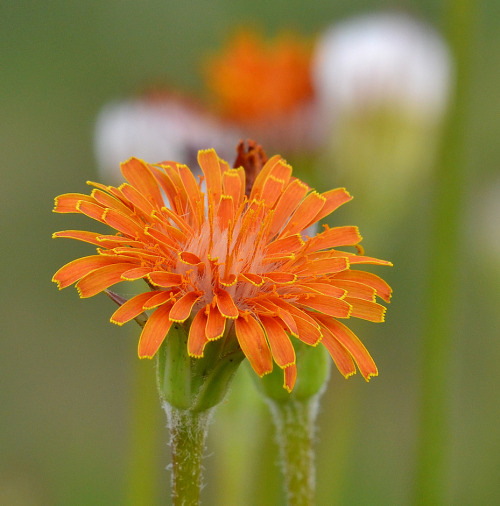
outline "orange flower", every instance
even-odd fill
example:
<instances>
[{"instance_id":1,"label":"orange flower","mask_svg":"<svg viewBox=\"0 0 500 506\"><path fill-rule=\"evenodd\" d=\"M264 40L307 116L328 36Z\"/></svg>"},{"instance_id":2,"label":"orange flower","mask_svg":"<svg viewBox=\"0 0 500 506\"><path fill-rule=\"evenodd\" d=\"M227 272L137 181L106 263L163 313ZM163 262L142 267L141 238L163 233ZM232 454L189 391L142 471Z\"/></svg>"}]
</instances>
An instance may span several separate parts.
<instances>
[{"instance_id":1,"label":"orange flower","mask_svg":"<svg viewBox=\"0 0 500 506\"><path fill-rule=\"evenodd\" d=\"M245 124L273 120L278 116L286 115L310 100L313 94L310 72L310 51L309 44L292 35L287 36L283 35L268 43L264 42L256 33L246 31L234 37L222 53L211 58L206 70L206 77L208 86L219 100L222 113L231 119Z\"/></svg>"},{"instance_id":2,"label":"orange flower","mask_svg":"<svg viewBox=\"0 0 500 506\"><path fill-rule=\"evenodd\" d=\"M81 297L93 296L119 282L144 279L151 289L123 303L110 319L120 325L149 310L150 315L142 331L138 348L139 357L153 358L175 321L189 327L187 347L190 357L202 357L206 345L217 339L235 339L257 374L262 377L273 369L273 361L284 371L284 388L291 392L297 375L295 353L292 341L297 339L311 346L324 345L345 378L355 373L355 362L366 380L377 373L376 365L359 339L339 319L355 317L381 323L386 309L375 301L376 295L389 302L391 290L387 283L372 273L351 269L356 264L392 265L385 261L336 249L342 246L355 246L362 240L356 226L328 227L314 237L302 237L301 232L350 200L351 196L342 187L320 194L292 175L292 169L278 154L267 161L247 192L244 168L232 168L212 150L199 151L198 159L205 181L197 181L188 167L174 162L165 162L153 165L132 157L120 167L127 182L117 188L89 182L94 188L90 195L71 193L56 197L54 211L60 213L82 213L117 230L114 235L72 230L57 232L54 236L81 240L97 246L97 254L74 260L57 271L53 279L61 289L75 283Z\"/></svg>"}]
</instances>

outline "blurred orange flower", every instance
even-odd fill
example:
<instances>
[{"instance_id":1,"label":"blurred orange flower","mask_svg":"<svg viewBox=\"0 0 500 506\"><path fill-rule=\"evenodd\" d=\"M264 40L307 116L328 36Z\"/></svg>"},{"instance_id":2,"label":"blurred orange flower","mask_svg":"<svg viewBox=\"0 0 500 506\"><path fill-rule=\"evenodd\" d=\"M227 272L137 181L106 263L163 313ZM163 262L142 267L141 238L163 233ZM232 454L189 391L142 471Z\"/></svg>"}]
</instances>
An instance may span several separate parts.
<instances>
[{"instance_id":1,"label":"blurred orange flower","mask_svg":"<svg viewBox=\"0 0 500 506\"><path fill-rule=\"evenodd\" d=\"M339 319L355 317L381 323L386 309L375 301L377 295L388 302L392 291L387 283L372 273L351 269L354 264L392 265L388 262L356 253L340 251L337 247L358 245L361 239L356 226L329 227L312 238L300 233L350 200L351 196L342 187L320 194L292 175L292 169L278 154L266 161L252 184L242 167L232 168L212 150L199 151L198 160L205 179L198 181L187 166L172 162L153 164L132 158L120 166L127 182L117 188L89 182L94 188L90 195L71 193L56 197L54 211L60 213L80 213L116 229L114 235L74 230L58 232L53 236L80 240L97 246L97 254L74 260L57 271L53 279L61 289L75 283L81 297L91 297L119 282L143 279L150 289L125 301L112 316L111 321L120 325L150 311L139 341L138 356L151 358L155 355L175 321L189 327L187 347L190 357L202 357L206 345L217 339L236 340L257 374L262 377L273 369L273 361L284 370L284 388L291 392L295 383L297 372L293 338L312 346L323 343L344 377L355 373L355 362L366 380L378 373L375 363L359 339Z\"/></svg>"},{"instance_id":2,"label":"blurred orange flower","mask_svg":"<svg viewBox=\"0 0 500 506\"><path fill-rule=\"evenodd\" d=\"M227 118L243 124L251 124L263 122L270 118L287 115L310 100L313 94L310 72L310 44L295 35L283 35L272 41L266 42L255 32L245 31L235 36L227 45L226 49L211 58L206 67L207 86L214 94L222 112Z\"/></svg>"}]
</instances>

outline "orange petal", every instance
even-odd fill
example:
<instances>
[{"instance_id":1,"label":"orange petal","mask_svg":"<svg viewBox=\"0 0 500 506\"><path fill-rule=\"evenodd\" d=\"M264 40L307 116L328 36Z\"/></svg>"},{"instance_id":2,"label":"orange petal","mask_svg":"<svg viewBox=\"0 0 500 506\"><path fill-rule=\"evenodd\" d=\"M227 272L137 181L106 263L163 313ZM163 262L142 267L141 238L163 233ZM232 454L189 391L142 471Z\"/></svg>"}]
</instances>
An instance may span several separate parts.
<instances>
[{"instance_id":1,"label":"orange petal","mask_svg":"<svg viewBox=\"0 0 500 506\"><path fill-rule=\"evenodd\" d=\"M316 320L311 317L308 313L281 299L275 298L272 301L278 306L291 314L296 325L297 331L296 335L301 340L307 344L314 346L318 344L321 339L321 334L320 327ZM280 313L280 318L284 318Z\"/></svg>"},{"instance_id":2,"label":"orange petal","mask_svg":"<svg viewBox=\"0 0 500 506\"><path fill-rule=\"evenodd\" d=\"M105 249L99 250L99 253L104 256L114 257L118 263L118 261L128 261L132 262L138 266L142 263L147 261L153 263L164 260L160 254L150 254L150 250L138 247L131 248L127 246L123 247L119 246L109 250Z\"/></svg>"},{"instance_id":3,"label":"orange petal","mask_svg":"<svg viewBox=\"0 0 500 506\"><path fill-rule=\"evenodd\" d=\"M162 211L163 216L160 219L164 233L168 235L171 239L176 241L180 244L185 244L188 237L192 236L194 232L188 223L180 216L174 213L169 209L164 208ZM174 222L176 226L165 225L169 218Z\"/></svg>"},{"instance_id":4,"label":"orange petal","mask_svg":"<svg viewBox=\"0 0 500 506\"><path fill-rule=\"evenodd\" d=\"M157 352L168 333L173 322L169 318L169 314L171 309L171 305L162 305L152 313L152 314L148 319L142 331L139 342L138 349L139 358L152 358Z\"/></svg>"},{"instance_id":5,"label":"orange petal","mask_svg":"<svg viewBox=\"0 0 500 506\"><path fill-rule=\"evenodd\" d=\"M111 317L110 322L121 325L135 318L144 311L144 306L150 298L154 297L159 291L148 292L142 293L133 297L127 301L116 310Z\"/></svg>"},{"instance_id":6,"label":"orange petal","mask_svg":"<svg viewBox=\"0 0 500 506\"><path fill-rule=\"evenodd\" d=\"M302 276L306 275L311 276L317 276L335 273L343 271L349 268L349 262L346 256L341 256L308 261L303 268L299 269L296 273Z\"/></svg>"},{"instance_id":7,"label":"orange petal","mask_svg":"<svg viewBox=\"0 0 500 506\"><path fill-rule=\"evenodd\" d=\"M90 202L91 203L96 203L93 197L84 194L76 193L68 193L59 196L55 198L55 206L53 212L62 213L76 213L80 212L78 208L78 203L82 201Z\"/></svg>"},{"instance_id":8,"label":"orange petal","mask_svg":"<svg viewBox=\"0 0 500 506\"><path fill-rule=\"evenodd\" d=\"M177 242L171 237L155 229L149 227L145 227L145 234L153 238L163 246L166 251L170 251L172 250L177 251L179 247Z\"/></svg>"},{"instance_id":9,"label":"orange petal","mask_svg":"<svg viewBox=\"0 0 500 506\"><path fill-rule=\"evenodd\" d=\"M306 184L295 178L287 187L281 196L277 204L276 205L269 236L271 238L275 236L287 222L293 210L295 210L299 204L303 199L309 190L309 188Z\"/></svg>"},{"instance_id":10,"label":"orange petal","mask_svg":"<svg viewBox=\"0 0 500 506\"><path fill-rule=\"evenodd\" d=\"M230 274L226 277L220 278L220 284L227 287L233 286L238 280L238 277L234 274Z\"/></svg>"},{"instance_id":11,"label":"orange petal","mask_svg":"<svg viewBox=\"0 0 500 506\"><path fill-rule=\"evenodd\" d=\"M390 266L394 265L391 262L371 257L359 255L356 255L339 251L334 250L330 251L331 256L346 257L350 264L364 264L383 265Z\"/></svg>"},{"instance_id":12,"label":"orange petal","mask_svg":"<svg viewBox=\"0 0 500 506\"><path fill-rule=\"evenodd\" d=\"M245 281L249 282L255 286L261 286L263 285L265 281L263 277L259 275L251 273L240 273L238 276L238 280L241 281Z\"/></svg>"},{"instance_id":13,"label":"orange petal","mask_svg":"<svg viewBox=\"0 0 500 506\"><path fill-rule=\"evenodd\" d=\"M143 243L139 241L132 240L129 238L116 235L100 235L98 238L99 245L105 248L112 249L123 246L136 247L142 247Z\"/></svg>"},{"instance_id":14,"label":"orange petal","mask_svg":"<svg viewBox=\"0 0 500 506\"><path fill-rule=\"evenodd\" d=\"M189 202L192 210L192 217L198 219L198 225L201 225L201 223L204 218L203 197L197 182L191 170L186 165L178 165L179 173Z\"/></svg>"},{"instance_id":15,"label":"orange petal","mask_svg":"<svg viewBox=\"0 0 500 506\"><path fill-rule=\"evenodd\" d=\"M117 263L113 257L109 257L98 255L93 255L91 256L83 257L72 261L60 268L53 276L52 280L58 284L59 289L62 289L74 283L91 272L108 265ZM129 268L133 267L132 263Z\"/></svg>"},{"instance_id":16,"label":"orange petal","mask_svg":"<svg viewBox=\"0 0 500 506\"><path fill-rule=\"evenodd\" d=\"M270 280L274 283L281 284L290 284L295 282L298 277L294 274L283 272L269 272L263 275L265 278Z\"/></svg>"},{"instance_id":17,"label":"orange petal","mask_svg":"<svg viewBox=\"0 0 500 506\"><path fill-rule=\"evenodd\" d=\"M163 171L155 167L150 165L149 168L163 191L166 196L171 208L177 210L177 205L185 203L185 196L180 196L180 188L178 184L173 181L169 174L165 173L167 167L162 164L172 164L176 167L176 162L165 162L161 163ZM179 177L176 178L180 181Z\"/></svg>"},{"instance_id":18,"label":"orange petal","mask_svg":"<svg viewBox=\"0 0 500 506\"><path fill-rule=\"evenodd\" d=\"M323 328L323 334L322 343L328 351L340 373L346 378L356 373L356 368L351 355L344 346L342 346L329 330Z\"/></svg>"},{"instance_id":19,"label":"orange petal","mask_svg":"<svg viewBox=\"0 0 500 506\"><path fill-rule=\"evenodd\" d=\"M339 227L329 228L307 241L306 249L307 253L335 247L342 246L350 246L358 244L362 240L358 227L352 226L345 226L343 227Z\"/></svg>"},{"instance_id":20,"label":"orange petal","mask_svg":"<svg viewBox=\"0 0 500 506\"><path fill-rule=\"evenodd\" d=\"M243 168L239 167L241 168L236 169L232 169L223 173L222 178L224 193L233 197L233 201L236 207L239 206L242 201L244 193L245 181L245 174Z\"/></svg>"},{"instance_id":21,"label":"orange petal","mask_svg":"<svg viewBox=\"0 0 500 506\"><path fill-rule=\"evenodd\" d=\"M251 315L241 316L235 320L235 330L238 341L243 352L248 359L255 372L261 377L271 372L273 367L272 358L265 336L263 329L255 319Z\"/></svg>"},{"instance_id":22,"label":"orange petal","mask_svg":"<svg viewBox=\"0 0 500 506\"><path fill-rule=\"evenodd\" d=\"M219 219L219 229L223 230L227 229L229 223L231 220L234 224L234 212L233 197L226 195L221 196L220 204L217 211L217 215Z\"/></svg>"},{"instance_id":23,"label":"orange petal","mask_svg":"<svg viewBox=\"0 0 500 506\"><path fill-rule=\"evenodd\" d=\"M350 297L360 298L371 301L375 301L376 290L374 288L367 285L356 281L332 278L332 282L337 287L346 291L346 295Z\"/></svg>"},{"instance_id":24,"label":"orange petal","mask_svg":"<svg viewBox=\"0 0 500 506\"><path fill-rule=\"evenodd\" d=\"M221 195L222 187L221 171L219 163L219 158L214 149L209 149L207 150L200 150L198 153L198 162L204 174L207 188L207 193L214 203L218 204Z\"/></svg>"},{"instance_id":25,"label":"orange petal","mask_svg":"<svg viewBox=\"0 0 500 506\"><path fill-rule=\"evenodd\" d=\"M294 363L284 369L284 388L290 393L291 393L295 384L297 376L297 367Z\"/></svg>"},{"instance_id":26,"label":"orange petal","mask_svg":"<svg viewBox=\"0 0 500 506\"><path fill-rule=\"evenodd\" d=\"M352 312L351 310L350 316L360 318L374 322L383 322L386 310L385 307L375 302L358 298L350 297L345 297L345 301L349 303L352 307Z\"/></svg>"},{"instance_id":27,"label":"orange petal","mask_svg":"<svg viewBox=\"0 0 500 506\"><path fill-rule=\"evenodd\" d=\"M345 289L340 288L329 283L323 282L305 282L297 285L298 288L302 289L305 293L315 292L332 297L339 298L343 298L346 292Z\"/></svg>"},{"instance_id":28,"label":"orange petal","mask_svg":"<svg viewBox=\"0 0 500 506\"><path fill-rule=\"evenodd\" d=\"M265 250L266 255L283 254L288 253L295 252L302 247L305 243L300 234L295 234L273 241L267 246Z\"/></svg>"},{"instance_id":29,"label":"orange petal","mask_svg":"<svg viewBox=\"0 0 500 506\"><path fill-rule=\"evenodd\" d=\"M143 307L145 310L152 309L159 306L163 305L166 302L170 300L174 300L173 296L171 292L161 291L160 291L156 295L152 297L145 303Z\"/></svg>"},{"instance_id":30,"label":"orange petal","mask_svg":"<svg viewBox=\"0 0 500 506\"><path fill-rule=\"evenodd\" d=\"M391 287L380 277L372 273L364 271L354 270L347 270L337 274L332 280L335 284L336 279L346 280L350 280L368 285L369 286L376 290L377 295L387 302L389 302L391 297L392 291Z\"/></svg>"},{"instance_id":31,"label":"orange petal","mask_svg":"<svg viewBox=\"0 0 500 506\"><path fill-rule=\"evenodd\" d=\"M224 334L226 319L221 313L217 305L211 304L209 307L208 320L207 320L205 333L208 340L215 340L219 338Z\"/></svg>"},{"instance_id":32,"label":"orange petal","mask_svg":"<svg viewBox=\"0 0 500 506\"><path fill-rule=\"evenodd\" d=\"M153 285L166 288L175 286L179 286L182 284L183 280L181 275L176 273L172 273L161 271L156 271L149 273L148 278Z\"/></svg>"},{"instance_id":33,"label":"orange petal","mask_svg":"<svg viewBox=\"0 0 500 506\"><path fill-rule=\"evenodd\" d=\"M189 205L188 196L181 177L179 168L183 165L177 162L162 162L162 168L166 174L172 186L170 190L173 195L173 201L171 201L173 211L178 214L183 214L187 209Z\"/></svg>"},{"instance_id":34,"label":"orange petal","mask_svg":"<svg viewBox=\"0 0 500 506\"><path fill-rule=\"evenodd\" d=\"M146 163L143 161L136 158L132 158L121 164L121 171L125 178L146 198L157 208L160 209L164 204L163 198L156 179Z\"/></svg>"},{"instance_id":35,"label":"orange petal","mask_svg":"<svg viewBox=\"0 0 500 506\"><path fill-rule=\"evenodd\" d=\"M281 195L285 185L285 182L281 179L279 179L271 175L268 177L262 190L261 199L264 203L269 208L273 207L276 202Z\"/></svg>"},{"instance_id":36,"label":"orange petal","mask_svg":"<svg viewBox=\"0 0 500 506\"><path fill-rule=\"evenodd\" d=\"M249 199L251 201L255 199L259 201L261 194L265 182L271 172L276 165L282 161L280 155L274 155L266 162L256 177L253 185Z\"/></svg>"},{"instance_id":37,"label":"orange petal","mask_svg":"<svg viewBox=\"0 0 500 506\"><path fill-rule=\"evenodd\" d=\"M81 213L93 219L98 221L103 222L103 215L106 209L102 205L87 201L82 200L78 202L77 206L77 210Z\"/></svg>"},{"instance_id":38,"label":"orange petal","mask_svg":"<svg viewBox=\"0 0 500 506\"><path fill-rule=\"evenodd\" d=\"M140 225L128 216L116 210L112 209L106 209L102 216L103 221L107 224L125 235L129 237L135 238L144 232L144 226Z\"/></svg>"},{"instance_id":39,"label":"orange petal","mask_svg":"<svg viewBox=\"0 0 500 506\"><path fill-rule=\"evenodd\" d=\"M320 342L322 338L322 334L320 330L313 325L308 321L304 319L298 317L294 315L294 319L297 325L298 331L298 338L303 342L307 344L312 346L316 346Z\"/></svg>"},{"instance_id":40,"label":"orange petal","mask_svg":"<svg viewBox=\"0 0 500 506\"><path fill-rule=\"evenodd\" d=\"M190 327L187 346L189 356L200 358L203 356L204 348L209 341L205 333L205 330L207 321L206 308L204 307L198 311L193 320Z\"/></svg>"},{"instance_id":41,"label":"orange petal","mask_svg":"<svg viewBox=\"0 0 500 506\"><path fill-rule=\"evenodd\" d=\"M119 190L123 195L132 205L146 216L150 216L153 212L155 208L148 199L133 186L129 185L125 183L120 186Z\"/></svg>"},{"instance_id":42,"label":"orange petal","mask_svg":"<svg viewBox=\"0 0 500 506\"><path fill-rule=\"evenodd\" d=\"M81 298L85 298L93 296L99 293L105 289L123 280L121 275L132 268L133 264L127 263L113 263L115 264L105 266L91 272L79 280L77 284L75 285Z\"/></svg>"},{"instance_id":43,"label":"orange petal","mask_svg":"<svg viewBox=\"0 0 500 506\"><path fill-rule=\"evenodd\" d=\"M281 368L285 368L295 363L295 351L290 339L280 323L274 318L263 316L258 316L266 333L272 355L277 364Z\"/></svg>"},{"instance_id":44,"label":"orange petal","mask_svg":"<svg viewBox=\"0 0 500 506\"><path fill-rule=\"evenodd\" d=\"M268 300L264 299L260 300L259 298L259 304L273 314L279 317L284 324L288 329L291 334L297 337L298 335L298 328L293 317L290 312L283 307L277 305Z\"/></svg>"},{"instance_id":45,"label":"orange petal","mask_svg":"<svg viewBox=\"0 0 500 506\"><path fill-rule=\"evenodd\" d=\"M52 235L53 238L70 238L78 240L100 246L101 244L98 239L102 234L97 233L93 232L82 231L72 230L63 231L57 232Z\"/></svg>"},{"instance_id":46,"label":"orange petal","mask_svg":"<svg viewBox=\"0 0 500 506\"><path fill-rule=\"evenodd\" d=\"M266 183L271 178L275 178L284 182L285 186L287 186L290 180L292 173L292 167L288 164L282 158L278 163L273 166L269 173ZM265 189L265 184L264 187ZM262 199L262 194L261 197Z\"/></svg>"},{"instance_id":47,"label":"orange petal","mask_svg":"<svg viewBox=\"0 0 500 506\"><path fill-rule=\"evenodd\" d=\"M325 199L321 195L314 191L313 191L301 202L282 231L280 237L300 232L309 226L310 224L315 222L314 218L325 204Z\"/></svg>"},{"instance_id":48,"label":"orange petal","mask_svg":"<svg viewBox=\"0 0 500 506\"><path fill-rule=\"evenodd\" d=\"M112 208L126 214L130 213L130 209L122 201L123 197L119 194L121 196L115 196L100 190L94 189L91 194L95 201L100 204L105 208ZM112 190L117 191L116 188ZM111 186L109 190L111 191Z\"/></svg>"},{"instance_id":49,"label":"orange petal","mask_svg":"<svg viewBox=\"0 0 500 506\"><path fill-rule=\"evenodd\" d=\"M353 332L343 324L332 318L319 315L317 319L322 325L324 335L329 331L338 342L348 350L356 362L360 371L364 378L368 381L371 376L376 376L378 372L376 365L369 353L361 342Z\"/></svg>"},{"instance_id":50,"label":"orange petal","mask_svg":"<svg viewBox=\"0 0 500 506\"><path fill-rule=\"evenodd\" d=\"M177 300L173 306L170 315L170 319L176 322L184 322L190 316L192 309L194 305L201 296L200 292L194 291L190 291Z\"/></svg>"},{"instance_id":51,"label":"orange petal","mask_svg":"<svg viewBox=\"0 0 500 506\"><path fill-rule=\"evenodd\" d=\"M128 281L132 281L144 278L147 274L151 272L151 267L137 267L127 271L122 274L122 279Z\"/></svg>"},{"instance_id":52,"label":"orange petal","mask_svg":"<svg viewBox=\"0 0 500 506\"><path fill-rule=\"evenodd\" d=\"M320 294L309 294L304 296L299 297L298 302L303 305L316 310L327 315L340 318L348 318L351 312L351 305L344 300Z\"/></svg>"},{"instance_id":53,"label":"orange petal","mask_svg":"<svg viewBox=\"0 0 500 506\"><path fill-rule=\"evenodd\" d=\"M202 260L196 255L195 254L188 252L184 251L180 253L179 254L179 259L184 263L188 265L196 265L203 264Z\"/></svg>"},{"instance_id":54,"label":"orange petal","mask_svg":"<svg viewBox=\"0 0 500 506\"><path fill-rule=\"evenodd\" d=\"M238 318L239 313L237 308L232 298L228 292L224 290L220 289L215 293L216 302L221 314L226 318L233 319Z\"/></svg>"},{"instance_id":55,"label":"orange petal","mask_svg":"<svg viewBox=\"0 0 500 506\"><path fill-rule=\"evenodd\" d=\"M315 223L319 221L330 214L343 204L351 200L352 196L343 188L338 188L326 192L321 195L325 198L325 204L314 218L312 223Z\"/></svg>"}]
</instances>

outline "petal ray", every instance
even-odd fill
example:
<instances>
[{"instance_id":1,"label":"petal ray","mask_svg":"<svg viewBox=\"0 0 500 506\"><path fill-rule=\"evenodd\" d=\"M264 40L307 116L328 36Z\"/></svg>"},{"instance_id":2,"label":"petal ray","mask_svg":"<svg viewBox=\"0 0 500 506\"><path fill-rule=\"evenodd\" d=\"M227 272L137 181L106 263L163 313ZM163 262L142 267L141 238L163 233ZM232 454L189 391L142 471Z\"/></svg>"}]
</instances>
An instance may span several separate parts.
<instances>
[{"instance_id":1,"label":"petal ray","mask_svg":"<svg viewBox=\"0 0 500 506\"><path fill-rule=\"evenodd\" d=\"M264 331L257 321L252 316L248 315L242 315L235 320L235 328L238 341L243 352L248 359L255 372L261 377L271 372L273 367L271 353L265 337Z\"/></svg>"},{"instance_id":2,"label":"petal ray","mask_svg":"<svg viewBox=\"0 0 500 506\"><path fill-rule=\"evenodd\" d=\"M173 323L169 318L169 314L171 309L171 305L164 305L156 309L148 319L142 331L139 342L138 349L139 358L152 358L158 350L166 337Z\"/></svg>"},{"instance_id":3,"label":"petal ray","mask_svg":"<svg viewBox=\"0 0 500 506\"><path fill-rule=\"evenodd\" d=\"M206 308L202 307L195 316L191 324L190 330L189 330L187 347L189 356L200 358L203 356L204 349L209 340L206 335L205 330L207 321Z\"/></svg>"}]
</instances>

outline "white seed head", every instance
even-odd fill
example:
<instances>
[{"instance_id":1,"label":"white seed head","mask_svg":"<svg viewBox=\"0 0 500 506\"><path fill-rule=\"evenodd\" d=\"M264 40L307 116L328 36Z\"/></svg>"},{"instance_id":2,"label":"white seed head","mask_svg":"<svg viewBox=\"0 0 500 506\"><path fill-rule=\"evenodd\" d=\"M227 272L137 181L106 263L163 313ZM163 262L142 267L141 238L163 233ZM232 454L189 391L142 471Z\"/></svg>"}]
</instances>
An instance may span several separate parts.
<instances>
[{"instance_id":1,"label":"white seed head","mask_svg":"<svg viewBox=\"0 0 500 506\"><path fill-rule=\"evenodd\" d=\"M429 26L403 15L389 13L360 16L333 26L325 32L318 42L312 62L313 79L318 98L327 114L335 114L346 110L392 106L403 108L404 112L413 112L433 120L440 118L447 104L451 82L452 66L450 54L446 44L439 34Z\"/></svg>"}]
</instances>

